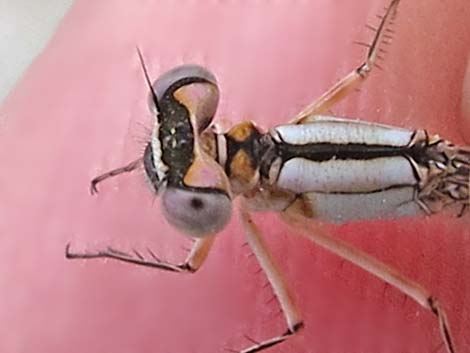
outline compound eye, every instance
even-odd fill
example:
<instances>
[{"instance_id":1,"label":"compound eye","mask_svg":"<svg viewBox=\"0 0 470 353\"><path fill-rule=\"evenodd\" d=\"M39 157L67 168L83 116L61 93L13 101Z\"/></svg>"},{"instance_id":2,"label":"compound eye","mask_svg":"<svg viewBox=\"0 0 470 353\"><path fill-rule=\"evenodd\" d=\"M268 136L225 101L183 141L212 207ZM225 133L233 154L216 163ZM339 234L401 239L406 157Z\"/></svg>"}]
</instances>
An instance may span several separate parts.
<instances>
[{"instance_id":1,"label":"compound eye","mask_svg":"<svg viewBox=\"0 0 470 353\"><path fill-rule=\"evenodd\" d=\"M161 200L165 217L169 223L183 232L184 234L195 237L202 237L216 234L227 224L231 217L232 205L230 198L223 193L213 192L205 190L197 191L187 190L175 188L167 188L164 192Z\"/></svg>"},{"instance_id":2,"label":"compound eye","mask_svg":"<svg viewBox=\"0 0 470 353\"><path fill-rule=\"evenodd\" d=\"M215 115L219 99L219 93L215 76L209 70L197 65L184 65L175 68L163 74L154 82L153 87L159 101L161 103L163 98L170 88L172 89L172 94L169 98L174 100L186 107L193 119L195 128L200 132L207 128ZM149 108L152 113L156 115L157 111L151 94L149 94Z\"/></svg>"},{"instance_id":3,"label":"compound eye","mask_svg":"<svg viewBox=\"0 0 470 353\"><path fill-rule=\"evenodd\" d=\"M172 85L181 80L189 80L189 82L197 80L203 80L217 87L217 81L214 75L207 69L201 66L192 64L182 65L174 68L164 73L157 78L152 85L158 99L161 100L163 96ZM149 108L152 113L156 114L156 108L151 93L149 93Z\"/></svg>"},{"instance_id":4,"label":"compound eye","mask_svg":"<svg viewBox=\"0 0 470 353\"><path fill-rule=\"evenodd\" d=\"M158 175L158 171L157 171L153 157L153 152L151 143L149 142L146 147L144 153L143 161L144 167L145 172L150 183L155 193L158 193L158 188L160 183L160 179Z\"/></svg>"}]
</instances>

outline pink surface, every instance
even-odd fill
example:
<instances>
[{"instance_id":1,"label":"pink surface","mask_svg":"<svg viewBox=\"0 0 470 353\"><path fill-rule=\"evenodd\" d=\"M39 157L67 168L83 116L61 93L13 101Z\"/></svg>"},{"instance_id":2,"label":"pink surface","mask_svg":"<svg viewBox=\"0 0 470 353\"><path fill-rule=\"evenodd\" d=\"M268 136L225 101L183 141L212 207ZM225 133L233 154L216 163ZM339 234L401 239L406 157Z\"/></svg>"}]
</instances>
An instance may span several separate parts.
<instances>
[{"instance_id":1,"label":"pink surface","mask_svg":"<svg viewBox=\"0 0 470 353\"><path fill-rule=\"evenodd\" d=\"M142 48L152 77L180 63L197 63L209 67L219 79L221 98L218 120L239 121L252 118L265 127L284 122L361 61L365 49L351 44L355 40L370 40L372 34L362 26L367 22L374 24L386 1L189 1L77 1L43 55L39 57L0 111L0 259L0 352L111 352L115 353L222 352L224 347L241 348L248 344L243 333L260 340L286 330L283 322L253 258L246 257L242 231L236 216L221 235L202 271L192 276L169 274L110 261L77 262L64 260L64 245L71 240L74 249L94 249L110 245L122 249L151 247L157 253L172 260L183 258L185 239L163 221L159 209L138 172L103 185L97 198L88 194L89 180L96 175L134 159L141 153L153 119L147 109L147 92L134 46ZM302 310L307 328L298 336L269 352L430 352L441 344L435 317L373 277L297 237L273 215L257 215ZM457 124L470 36L468 0L403 0L395 28L395 39L381 71L377 70L362 90L334 109L335 113L407 127L424 127L459 142L464 126ZM460 352L470 352L470 231L467 219L456 219L445 215L426 220L364 223L332 228L338 235L397 267L432 290L449 311L449 318Z\"/></svg>"},{"instance_id":2,"label":"pink surface","mask_svg":"<svg viewBox=\"0 0 470 353\"><path fill-rule=\"evenodd\" d=\"M465 127L470 125L470 50L469 52L469 56L462 87L461 116L462 121ZM464 129L464 137L466 142L470 143L470 129Z\"/></svg>"}]
</instances>

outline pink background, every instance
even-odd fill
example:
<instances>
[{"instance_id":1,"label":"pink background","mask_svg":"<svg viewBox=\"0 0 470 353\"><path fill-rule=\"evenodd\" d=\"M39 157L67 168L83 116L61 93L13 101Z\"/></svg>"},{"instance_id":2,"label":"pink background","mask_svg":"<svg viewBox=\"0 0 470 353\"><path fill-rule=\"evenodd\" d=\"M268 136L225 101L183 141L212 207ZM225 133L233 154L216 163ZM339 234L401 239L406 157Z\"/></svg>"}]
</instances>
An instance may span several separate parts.
<instances>
[{"instance_id":1,"label":"pink background","mask_svg":"<svg viewBox=\"0 0 470 353\"><path fill-rule=\"evenodd\" d=\"M70 241L76 250L103 248L109 244L123 250L148 246L167 259L181 259L189 242L165 223L139 172L103 184L100 195L92 198L88 192L90 178L134 159L142 152L153 119L147 109L147 91L135 51L136 44L143 50L152 78L180 63L198 63L209 67L218 78L222 96L217 119L237 122L251 118L264 127L285 122L361 61L365 50L351 42L371 40L372 34L363 24L376 24L386 1L276 0L237 1L231 0L92 1L77 0L44 53L39 57L0 109L0 352L111 352L115 353L222 352L224 347L243 348L248 344L243 333L260 340L286 330L269 289L262 289L265 281L253 258L249 257L237 217L223 231L202 271L192 276L169 274L110 261L70 262L63 258L65 244ZM269 352L431 352L441 343L435 317L375 278L298 237L274 215L266 214L257 217L303 311L306 327L301 334ZM382 66L385 71L376 70L363 89L335 108L333 113L410 128L424 127L462 144L465 127L459 117L462 83L470 45L469 0L403 0L395 27L395 39ZM429 219L363 223L331 228L335 233L395 266L433 291L447 309L459 352L470 352L470 234L468 214L464 220L445 215Z\"/></svg>"}]
</instances>

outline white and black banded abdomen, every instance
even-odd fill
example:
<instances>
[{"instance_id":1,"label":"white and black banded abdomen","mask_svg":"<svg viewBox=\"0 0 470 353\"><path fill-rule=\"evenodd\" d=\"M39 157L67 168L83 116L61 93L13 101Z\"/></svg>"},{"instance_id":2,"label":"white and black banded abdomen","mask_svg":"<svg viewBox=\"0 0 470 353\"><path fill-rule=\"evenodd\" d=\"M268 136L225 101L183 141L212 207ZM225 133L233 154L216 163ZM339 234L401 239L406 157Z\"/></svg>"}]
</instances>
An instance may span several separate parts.
<instances>
[{"instance_id":1,"label":"white and black banded abdomen","mask_svg":"<svg viewBox=\"0 0 470 353\"><path fill-rule=\"evenodd\" d=\"M364 219L389 218L418 215L423 213L422 207L415 201L422 175L422 169L419 165L423 148L413 144L415 132L381 125L349 120L333 119L331 121L321 120L299 125L285 125L274 128L270 132L274 145L275 157L271 159L267 174L268 183L273 187L294 193L302 197L311 210L314 217L324 221L338 223Z\"/></svg>"}]
</instances>

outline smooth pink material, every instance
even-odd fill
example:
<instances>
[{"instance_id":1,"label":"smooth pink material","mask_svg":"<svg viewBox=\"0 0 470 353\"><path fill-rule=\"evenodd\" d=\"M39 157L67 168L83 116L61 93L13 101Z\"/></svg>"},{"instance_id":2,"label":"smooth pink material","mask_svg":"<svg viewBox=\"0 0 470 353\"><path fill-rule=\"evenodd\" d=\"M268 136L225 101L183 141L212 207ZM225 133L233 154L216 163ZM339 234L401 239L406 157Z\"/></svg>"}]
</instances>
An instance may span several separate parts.
<instances>
[{"instance_id":1,"label":"smooth pink material","mask_svg":"<svg viewBox=\"0 0 470 353\"><path fill-rule=\"evenodd\" d=\"M153 119L147 108L147 90L134 46L142 48L152 78L181 63L197 63L208 67L217 75L222 95L217 119L237 122L251 118L264 127L285 122L363 59L365 49L351 42L371 40L372 34L363 24L375 24L387 1L274 1L170 0L152 1L77 1L43 54L37 59L0 111L0 352L164 353L171 352L197 353L222 352L224 347L242 348L249 344L243 334L262 340L287 329L256 262L242 245L245 239L236 216L221 235L202 271L189 277L108 261L65 261L64 250L67 241L77 250L102 248L110 245L122 250L150 248L161 256L175 261L184 257L187 240L163 221L158 204L146 187L142 173L136 173L102 184L98 196L90 196L88 190L90 178L133 160L141 154ZM380 281L297 236L273 214L256 216L304 314L306 327L301 334L269 352L414 352L431 352L442 343L434 316ZM411 128L424 127L460 143L463 127L457 124L470 36L468 0L403 0L396 22L394 40L384 61L363 88L334 109L334 113ZM447 309L459 352L470 351L470 214L460 220L445 214L431 219L362 223L330 228L337 235L391 263L432 291Z\"/></svg>"},{"instance_id":2,"label":"smooth pink material","mask_svg":"<svg viewBox=\"0 0 470 353\"><path fill-rule=\"evenodd\" d=\"M467 128L463 130L465 140L470 144L470 130L468 127L470 124L470 49L469 52L469 57L464 77L462 87L462 95L461 110L462 118L461 116L463 126Z\"/></svg>"}]
</instances>

